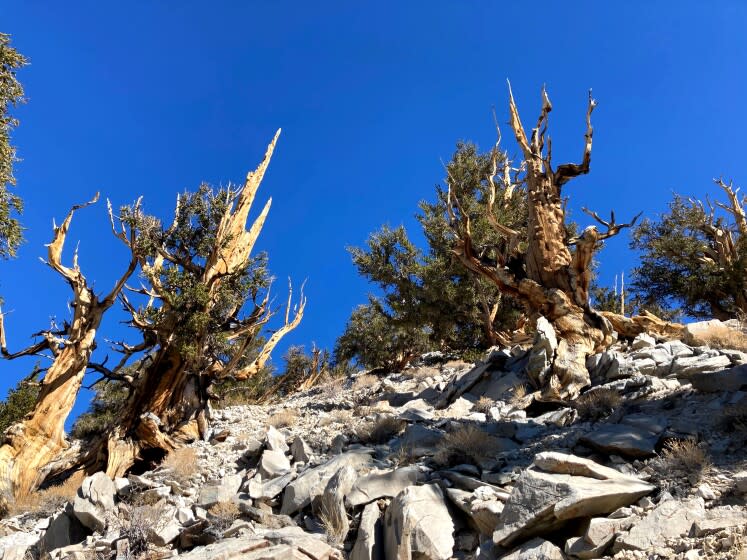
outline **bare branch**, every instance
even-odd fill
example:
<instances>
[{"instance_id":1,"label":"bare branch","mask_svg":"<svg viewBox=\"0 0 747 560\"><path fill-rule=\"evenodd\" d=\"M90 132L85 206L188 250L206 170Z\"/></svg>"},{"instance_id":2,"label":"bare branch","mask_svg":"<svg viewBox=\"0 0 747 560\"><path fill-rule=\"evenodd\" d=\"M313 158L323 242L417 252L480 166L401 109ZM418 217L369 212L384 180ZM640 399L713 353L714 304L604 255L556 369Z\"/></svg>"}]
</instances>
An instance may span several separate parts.
<instances>
[{"instance_id":1,"label":"bare branch","mask_svg":"<svg viewBox=\"0 0 747 560\"><path fill-rule=\"evenodd\" d=\"M638 213L629 223L617 224L615 221L614 211L611 211L611 216L609 221L604 220L595 212L591 211L584 207L582 211L595 219L599 223L607 228L607 231L598 235L596 240L600 241L615 236L623 229L633 227L642 214L642 212ZM573 240L569 244L575 244Z\"/></svg>"},{"instance_id":2,"label":"bare branch","mask_svg":"<svg viewBox=\"0 0 747 560\"><path fill-rule=\"evenodd\" d=\"M554 182L557 187L560 187L571 179L575 177L589 172L592 147L593 128L591 122L591 115L597 103L592 97L592 93L589 89L587 113L586 114L586 124L585 143L583 156L581 164L575 164L573 163L560 165L554 174Z\"/></svg>"},{"instance_id":3,"label":"bare branch","mask_svg":"<svg viewBox=\"0 0 747 560\"><path fill-rule=\"evenodd\" d=\"M238 371L234 376L237 380L244 380L256 374L263 368L271 353L283 337L297 327L302 320L307 300L303 293L304 282L301 288L301 294L299 302L295 308L295 314L292 320L289 321L290 317L291 296L289 295L285 316L286 320L284 325L279 329L273 333L260 351L257 357L252 363Z\"/></svg>"},{"instance_id":4,"label":"bare branch","mask_svg":"<svg viewBox=\"0 0 747 560\"><path fill-rule=\"evenodd\" d=\"M91 205L97 202L99 197L98 191L91 200L82 204L74 205L68 213L62 224L58 227L54 227L54 236L52 242L46 245L48 248L48 259L47 264L63 276L74 288L79 286L82 276L77 265L77 254L74 260L74 264L72 269L64 266L61 262L62 253L68 230L75 211Z\"/></svg>"}]
</instances>

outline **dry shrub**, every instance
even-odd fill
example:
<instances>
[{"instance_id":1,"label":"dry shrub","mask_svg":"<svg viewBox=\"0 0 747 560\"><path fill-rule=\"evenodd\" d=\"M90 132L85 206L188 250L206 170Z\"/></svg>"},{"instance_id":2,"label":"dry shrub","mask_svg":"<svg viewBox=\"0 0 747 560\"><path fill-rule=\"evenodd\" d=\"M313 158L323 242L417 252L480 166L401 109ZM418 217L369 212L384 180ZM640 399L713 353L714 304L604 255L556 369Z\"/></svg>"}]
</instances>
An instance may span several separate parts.
<instances>
[{"instance_id":1,"label":"dry shrub","mask_svg":"<svg viewBox=\"0 0 747 560\"><path fill-rule=\"evenodd\" d=\"M694 439L686 439L684 440L673 440L667 443L661 455L662 459L663 474L671 476L678 474L686 476L692 484L697 483L704 474L709 470L711 463L707 453Z\"/></svg>"},{"instance_id":2,"label":"dry shrub","mask_svg":"<svg viewBox=\"0 0 747 560\"><path fill-rule=\"evenodd\" d=\"M724 414L725 428L730 431L740 434L745 437L747 437L747 399L742 399L741 401L735 404L729 405L724 408Z\"/></svg>"},{"instance_id":3,"label":"dry shrub","mask_svg":"<svg viewBox=\"0 0 747 560\"><path fill-rule=\"evenodd\" d=\"M132 503L122 510L123 514L117 517L115 521L115 528L119 529L120 536L127 539L129 543L130 559L146 558L149 551L149 536L153 530L157 530L167 523L170 519L165 515L166 511L165 501L159 500L155 503L149 503L153 498L144 499L139 496L132 498Z\"/></svg>"},{"instance_id":4,"label":"dry shrub","mask_svg":"<svg viewBox=\"0 0 747 560\"><path fill-rule=\"evenodd\" d=\"M411 368L403 373L409 378L415 380L423 380L434 377L440 374L440 370L430 367Z\"/></svg>"},{"instance_id":5,"label":"dry shrub","mask_svg":"<svg viewBox=\"0 0 747 560\"><path fill-rule=\"evenodd\" d=\"M711 348L718 349L723 349L738 350L743 352L747 352L747 334L723 325L711 325L694 339L694 343L698 345L705 345Z\"/></svg>"},{"instance_id":6,"label":"dry shrub","mask_svg":"<svg viewBox=\"0 0 747 560\"><path fill-rule=\"evenodd\" d=\"M475 411L487 414L489 411L495 404L494 400L486 396L481 396L478 400L473 407Z\"/></svg>"},{"instance_id":7,"label":"dry shrub","mask_svg":"<svg viewBox=\"0 0 747 560\"><path fill-rule=\"evenodd\" d=\"M321 396L328 399L337 396L342 389L345 381L345 377L333 377L328 374L324 374L320 379L317 388L320 392Z\"/></svg>"},{"instance_id":8,"label":"dry shrub","mask_svg":"<svg viewBox=\"0 0 747 560\"><path fill-rule=\"evenodd\" d=\"M520 407L523 403L528 393L527 385L522 384L518 384L513 387L511 391L511 395L508 402L512 407L516 408Z\"/></svg>"},{"instance_id":9,"label":"dry shrub","mask_svg":"<svg viewBox=\"0 0 747 560\"><path fill-rule=\"evenodd\" d=\"M617 409L621 403L621 398L617 391L607 388L602 388L585 393L577 398L575 402L575 406L580 417L585 420L597 420L609 415Z\"/></svg>"},{"instance_id":10,"label":"dry shrub","mask_svg":"<svg viewBox=\"0 0 747 560\"><path fill-rule=\"evenodd\" d=\"M378 444L383 444L389 441L393 437L397 435L403 431L407 424L404 420L398 418L393 416L379 416L378 418L361 426L356 432L357 437L363 442Z\"/></svg>"},{"instance_id":11,"label":"dry shrub","mask_svg":"<svg viewBox=\"0 0 747 560\"><path fill-rule=\"evenodd\" d=\"M349 423L352 419L352 411L348 410L335 410L327 416L322 418L319 422L319 426L325 426L338 423L343 423L341 424Z\"/></svg>"},{"instance_id":12,"label":"dry shrub","mask_svg":"<svg viewBox=\"0 0 747 560\"><path fill-rule=\"evenodd\" d=\"M397 468L413 464L417 458L414 453L411 445L401 445L394 453L389 456L389 458Z\"/></svg>"},{"instance_id":13,"label":"dry shrub","mask_svg":"<svg viewBox=\"0 0 747 560\"><path fill-rule=\"evenodd\" d=\"M298 412L292 409L284 409L278 412L277 412L268 418L267 423L268 424L276 428L284 428L292 425L298 420Z\"/></svg>"},{"instance_id":14,"label":"dry shrub","mask_svg":"<svg viewBox=\"0 0 747 560\"><path fill-rule=\"evenodd\" d=\"M481 462L496 455L500 450L500 445L496 438L473 425L464 425L451 432L446 434L439 444L434 459L438 465L447 466L467 463L479 466Z\"/></svg>"},{"instance_id":15,"label":"dry shrub","mask_svg":"<svg viewBox=\"0 0 747 560\"><path fill-rule=\"evenodd\" d=\"M192 447L183 447L170 451L160 465L171 471L177 483L183 484L187 482L197 470L197 453Z\"/></svg>"},{"instance_id":16,"label":"dry shrub","mask_svg":"<svg viewBox=\"0 0 747 560\"><path fill-rule=\"evenodd\" d=\"M36 513L49 515L63 506L68 502L74 501L76 495L85 477L85 472L79 471L74 473L59 485L51 486L42 490L38 490L24 496L19 496L15 501L14 506L11 508L10 515L16 515L23 513Z\"/></svg>"},{"instance_id":17,"label":"dry shrub","mask_svg":"<svg viewBox=\"0 0 747 560\"><path fill-rule=\"evenodd\" d=\"M378 377L374 375L370 374L365 374L356 377L352 385L352 390L357 391L371 387L378 383Z\"/></svg>"},{"instance_id":18,"label":"dry shrub","mask_svg":"<svg viewBox=\"0 0 747 560\"><path fill-rule=\"evenodd\" d=\"M224 502L219 502L210 507L207 511L211 525L217 532L221 533L227 530L240 515L240 511L237 504L231 501L222 501Z\"/></svg>"}]
</instances>

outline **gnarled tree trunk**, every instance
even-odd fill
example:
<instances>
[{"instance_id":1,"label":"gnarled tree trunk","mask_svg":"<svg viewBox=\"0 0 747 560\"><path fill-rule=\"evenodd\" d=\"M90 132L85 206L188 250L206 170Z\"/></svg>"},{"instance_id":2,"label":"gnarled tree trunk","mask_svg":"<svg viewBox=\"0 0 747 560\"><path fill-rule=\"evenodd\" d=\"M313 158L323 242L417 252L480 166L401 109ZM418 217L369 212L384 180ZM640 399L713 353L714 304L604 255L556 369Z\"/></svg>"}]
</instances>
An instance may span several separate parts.
<instances>
[{"instance_id":1,"label":"gnarled tree trunk","mask_svg":"<svg viewBox=\"0 0 747 560\"><path fill-rule=\"evenodd\" d=\"M566 228L562 188L570 179L589 172L592 143L591 115L597 103L589 96L586 120L585 144L581 164L563 164L554 170L551 161L551 142L546 135L551 104L544 89L540 117L530 137L526 135L512 94L510 94L510 124L523 155L524 183L528 208L528 228L525 243L519 243L518 233L498 224L493 213L496 175L509 182L509 173L497 173L497 161L509 162L507 156L500 157L497 145L494 154L494 174L488 178L493 190L485 209L491 222L509 241L502 250L496 250L494 262L480 258L471 241L469 216L463 215L458 201L449 193L449 215L457 237L455 253L467 268L495 283L502 292L513 296L523 303L531 319L543 316L553 325L559 339L551 369L537 380L543 399L549 400L573 398L590 382L585 363L587 356L609 346L615 338L615 327L623 323L594 311L589 304L590 268L592 257L602 241L617 234L622 229L633 224L616 224L613 213L610 221L603 220L595 213L586 211L607 229L601 232L594 226L587 227L579 236L571 238ZM505 192L511 197L516 194L518 185L504 184ZM639 318L626 319L628 331L640 323Z\"/></svg>"},{"instance_id":2,"label":"gnarled tree trunk","mask_svg":"<svg viewBox=\"0 0 747 560\"><path fill-rule=\"evenodd\" d=\"M64 244L74 211L95 202L98 195L91 202L73 207L61 225L55 228L53 241L48 245L48 264L70 284L74 297L71 307L73 311L72 321L60 330L51 329L43 333L44 341L15 354L6 350L3 318L0 314L0 339L3 357L9 359L50 351L54 360L43 377L38 398L33 410L24 420L10 427L0 448L0 500L29 494L43 482L48 472L47 468L66 447L64 424L76 400L94 345L96 333L105 312L112 305L127 279L136 268L135 259L109 294L100 300L89 286L78 266L76 253L72 268L62 265L61 260Z\"/></svg>"},{"instance_id":3,"label":"gnarled tree trunk","mask_svg":"<svg viewBox=\"0 0 747 560\"><path fill-rule=\"evenodd\" d=\"M272 314L268 295L262 302L256 302L253 311L244 319L238 319L241 303L237 301L234 308L225 312L231 319L219 334L233 342L232 357L226 361L211 355L209 337L215 334L203 329L197 338L197 353L185 356L174 342L174 333L180 328L179 319L169 306L170 295L161 283L162 267L165 263L190 272L207 291L208 296L202 312L208 316L219 297L221 282L249 266L252 250L269 211L271 200L267 202L258 218L247 228L249 212L272 155L280 130L268 147L264 160L255 171L249 173L242 188L232 196L216 229L214 242L208 258L203 261L186 261L165 246L158 248L158 257L151 262L139 254L140 264L150 287L141 292L160 302L161 318L157 324L150 323L123 297L124 304L132 314L132 323L144 333L146 339L156 341L150 347L146 342L137 349L152 349L147 364L132 382L129 399L124 409L121 423L95 451L96 456L87 460L106 465L107 475L118 476L123 475L146 450L170 451L185 442L206 437L208 431L210 390L212 384L222 379L245 380L262 370L273 349L286 334L298 326L303 316L305 299L302 295L294 316L290 316L292 291L289 295L283 326L272 334L250 363L242 362L245 352ZM117 235L131 247L135 254L135 246L121 234ZM177 199L177 218L181 202Z\"/></svg>"}]
</instances>

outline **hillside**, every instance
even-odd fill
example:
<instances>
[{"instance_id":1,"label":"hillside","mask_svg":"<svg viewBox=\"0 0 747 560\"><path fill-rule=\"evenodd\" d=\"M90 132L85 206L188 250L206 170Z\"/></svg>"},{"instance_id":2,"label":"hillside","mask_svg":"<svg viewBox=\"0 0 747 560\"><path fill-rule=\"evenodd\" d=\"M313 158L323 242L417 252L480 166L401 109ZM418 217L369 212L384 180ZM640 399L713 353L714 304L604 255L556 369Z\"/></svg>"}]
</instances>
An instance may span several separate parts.
<instances>
[{"instance_id":1,"label":"hillside","mask_svg":"<svg viewBox=\"0 0 747 560\"><path fill-rule=\"evenodd\" d=\"M171 453L158 467L112 481L103 473L41 491L30 509L0 522L1 560L39 557L43 551L56 559L90 558L279 559L377 558L426 559L701 558L744 559L747 553L747 353L737 350L699 345L696 340L715 328L713 322L688 325L686 340L658 343L646 334L589 358L593 387L572 405L535 401L526 373L542 362L553 345L552 336L538 335L530 348L496 348L474 365L431 352L402 372L379 376L364 372L261 406L237 406L211 411L212 428L206 439Z\"/></svg>"}]
</instances>

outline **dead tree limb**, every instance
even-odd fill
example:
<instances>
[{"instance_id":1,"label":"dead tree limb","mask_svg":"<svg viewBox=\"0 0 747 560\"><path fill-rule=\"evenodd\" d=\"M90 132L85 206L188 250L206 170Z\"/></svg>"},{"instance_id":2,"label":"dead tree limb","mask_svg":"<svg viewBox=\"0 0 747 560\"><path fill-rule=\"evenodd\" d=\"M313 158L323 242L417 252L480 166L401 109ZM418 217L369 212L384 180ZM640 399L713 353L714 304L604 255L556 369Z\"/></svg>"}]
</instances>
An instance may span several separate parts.
<instances>
[{"instance_id":1,"label":"dead tree limb","mask_svg":"<svg viewBox=\"0 0 747 560\"><path fill-rule=\"evenodd\" d=\"M73 291L72 318L61 330L42 332L44 340L16 353L6 351L4 318L0 313L0 336L3 358L12 359L45 351L51 352L53 359L41 382L39 396L32 412L20 422L10 427L0 451L0 499L8 499L28 494L42 483L48 471L48 466L67 446L64 435L64 424L74 404L94 346L96 333L104 314L111 306L127 280L135 270L136 262L134 256L110 293L102 298L96 295L79 268L77 250L73 257L71 266L63 265L62 254L74 212L98 201L98 194L88 203L73 206L60 226L54 228L53 240L48 244L48 265L67 281Z\"/></svg>"}]
</instances>

